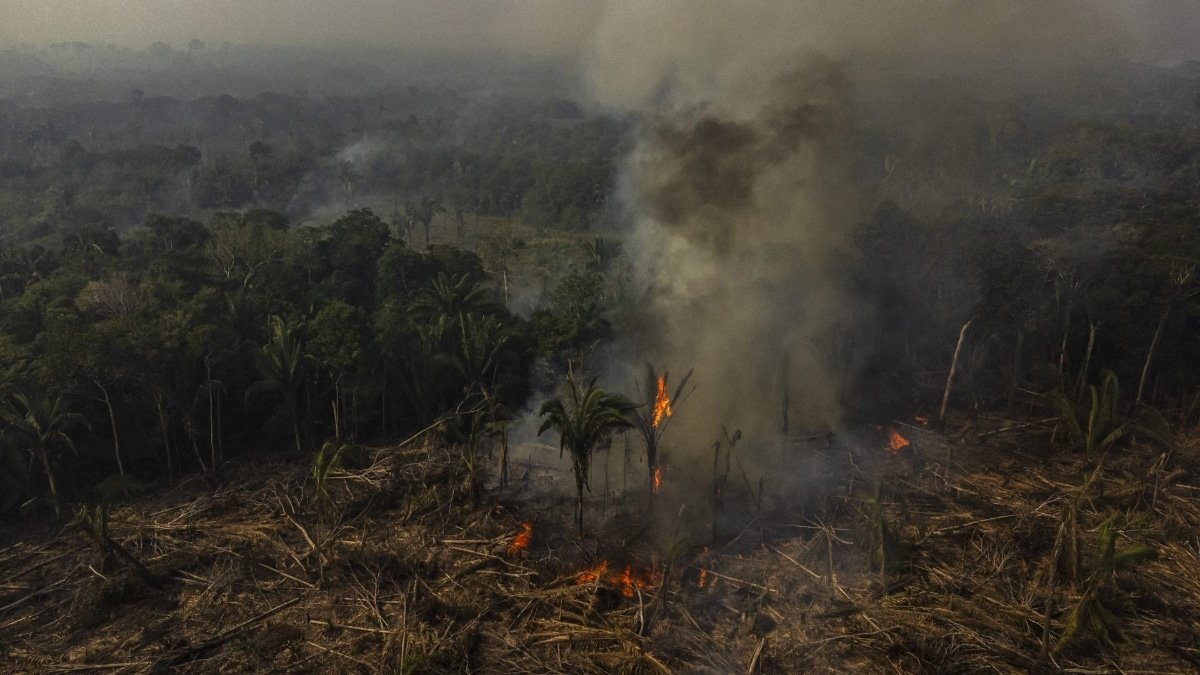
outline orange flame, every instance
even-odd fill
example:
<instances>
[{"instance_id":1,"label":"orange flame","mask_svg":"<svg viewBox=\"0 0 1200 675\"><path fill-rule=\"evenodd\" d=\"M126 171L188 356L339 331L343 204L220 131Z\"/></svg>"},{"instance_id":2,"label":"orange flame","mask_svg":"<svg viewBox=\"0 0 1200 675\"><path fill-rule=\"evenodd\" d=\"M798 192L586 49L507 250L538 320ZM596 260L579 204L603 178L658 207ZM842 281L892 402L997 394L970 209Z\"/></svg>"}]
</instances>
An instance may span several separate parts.
<instances>
[{"instance_id":1,"label":"orange flame","mask_svg":"<svg viewBox=\"0 0 1200 675\"><path fill-rule=\"evenodd\" d=\"M582 585L592 583L603 576L608 567L608 561L602 561L591 568L583 571L578 574L575 579L576 585Z\"/></svg>"},{"instance_id":2,"label":"orange flame","mask_svg":"<svg viewBox=\"0 0 1200 675\"><path fill-rule=\"evenodd\" d=\"M657 494L661 487L663 477L661 467L656 465L654 469L653 476L653 493Z\"/></svg>"},{"instance_id":3,"label":"orange flame","mask_svg":"<svg viewBox=\"0 0 1200 675\"><path fill-rule=\"evenodd\" d=\"M634 580L632 574L631 566L627 564L624 569L620 577L619 582L622 595L627 598L632 598L634 595Z\"/></svg>"},{"instance_id":4,"label":"orange flame","mask_svg":"<svg viewBox=\"0 0 1200 675\"><path fill-rule=\"evenodd\" d=\"M708 574L707 569L702 567L699 571L698 576L697 583L697 587L701 589L705 588Z\"/></svg>"},{"instance_id":5,"label":"orange flame","mask_svg":"<svg viewBox=\"0 0 1200 675\"><path fill-rule=\"evenodd\" d=\"M895 428L889 430L889 440L885 448L888 453L893 455L897 455L901 449L910 445L909 441L899 434L899 433Z\"/></svg>"},{"instance_id":6,"label":"orange flame","mask_svg":"<svg viewBox=\"0 0 1200 675\"><path fill-rule=\"evenodd\" d=\"M507 549L508 554L515 554L527 548L531 541L533 533L533 524L527 521L522 523L522 531L516 534Z\"/></svg>"},{"instance_id":7,"label":"orange flame","mask_svg":"<svg viewBox=\"0 0 1200 675\"><path fill-rule=\"evenodd\" d=\"M670 418L673 413L671 408L669 396L666 391L665 375L657 377L657 390L652 419L652 428L657 428L664 418Z\"/></svg>"},{"instance_id":8,"label":"orange flame","mask_svg":"<svg viewBox=\"0 0 1200 675\"><path fill-rule=\"evenodd\" d=\"M646 568L630 564L626 564L620 572L608 572L609 563L604 560L592 567L584 570L575 576L575 585L583 585L601 581L606 582L619 592L623 597L630 598L634 597L637 591L658 583L660 579L660 574L652 568Z\"/></svg>"},{"instance_id":9,"label":"orange flame","mask_svg":"<svg viewBox=\"0 0 1200 675\"><path fill-rule=\"evenodd\" d=\"M627 564L617 580L617 584L623 597L632 599L635 595L635 590L643 590L649 585L657 584L659 575L652 569L646 570L635 570L632 566Z\"/></svg>"}]
</instances>

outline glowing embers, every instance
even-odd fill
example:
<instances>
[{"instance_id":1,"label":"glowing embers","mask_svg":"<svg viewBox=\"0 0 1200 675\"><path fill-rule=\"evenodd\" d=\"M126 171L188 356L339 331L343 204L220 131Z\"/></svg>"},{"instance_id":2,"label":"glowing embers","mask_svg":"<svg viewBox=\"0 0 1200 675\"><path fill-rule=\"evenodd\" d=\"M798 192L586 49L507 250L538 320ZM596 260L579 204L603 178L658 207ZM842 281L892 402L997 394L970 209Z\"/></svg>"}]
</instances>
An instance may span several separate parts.
<instances>
[{"instance_id":1,"label":"glowing embers","mask_svg":"<svg viewBox=\"0 0 1200 675\"><path fill-rule=\"evenodd\" d=\"M620 571L615 570L609 571L609 561L602 561L597 564L578 573L575 578L576 585L582 585L599 582L606 584L626 598L634 598L638 593L656 585L661 581L661 574L653 567L635 563L626 564Z\"/></svg>"},{"instance_id":2,"label":"glowing embers","mask_svg":"<svg viewBox=\"0 0 1200 675\"><path fill-rule=\"evenodd\" d=\"M658 428L663 420L672 416L672 412L670 399L666 391L665 375L657 377L657 390L651 424L652 428Z\"/></svg>"},{"instance_id":3,"label":"glowing embers","mask_svg":"<svg viewBox=\"0 0 1200 675\"><path fill-rule=\"evenodd\" d=\"M516 534L507 549L507 553L511 555L516 554L528 548L533 536L533 524L527 521L522 523L522 531Z\"/></svg>"},{"instance_id":4,"label":"glowing embers","mask_svg":"<svg viewBox=\"0 0 1200 675\"><path fill-rule=\"evenodd\" d=\"M652 489L654 494L659 493L663 478L663 473L661 467L656 465L653 471L653 482Z\"/></svg>"},{"instance_id":5,"label":"glowing embers","mask_svg":"<svg viewBox=\"0 0 1200 675\"><path fill-rule=\"evenodd\" d=\"M891 455L896 455L904 448L910 445L910 442L899 433L894 427L889 430L889 437L884 449Z\"/></svg>"}]
</instances>

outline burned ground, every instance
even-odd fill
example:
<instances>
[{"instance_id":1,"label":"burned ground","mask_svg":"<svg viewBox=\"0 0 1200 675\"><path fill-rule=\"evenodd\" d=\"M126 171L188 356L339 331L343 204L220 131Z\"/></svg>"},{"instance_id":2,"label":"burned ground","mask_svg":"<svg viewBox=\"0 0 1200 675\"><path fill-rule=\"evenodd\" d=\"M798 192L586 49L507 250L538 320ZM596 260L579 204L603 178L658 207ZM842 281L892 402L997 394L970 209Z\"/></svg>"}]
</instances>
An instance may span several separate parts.
<instances>
[{"instance_id":1,"label":"burned ground","mask_svg":"<svg viewBox=\"0 0 1200 675\"><path fill-rule=\"evenodd\" d=\"M1176 672L1200 667L1200 551L1195 544L1200 468L1195 440L1182 440L1170 450L1138 443L1092 458L1050 448L1037 423L977 419L944 433L902 427L911 444L891 456L868 430L856 443L821 440L795 452L822 453L835 487L805 508L764 503L749 480L731 479L725 517L712 540L711 507L682 506L670 474L652 507L641 485L624 492L597 487L587 513L592 529L581 541L572 533L570 500L530 489L537 466L516 467L510 488L471 490L458 450L436 444L376 448L367 468L340 471L329 479L333 507L317 508L305 465L282 456L232 467L228 484L214 490L199 480L113 508L108 529L114 541L147 567L149 579L114 557L107 565L78 527L5 533L1 549L0 658L13 672L681 672L1024 672L1058 667L1079 672ZM1117 557L1145 544L1153 554L1129 556L1130 564L1105 566L1105 532ZM534 536L523 551L513 542L529 521ZM1074 615L1080 628L1063 640Z\"/></svg>"}]
</instances>

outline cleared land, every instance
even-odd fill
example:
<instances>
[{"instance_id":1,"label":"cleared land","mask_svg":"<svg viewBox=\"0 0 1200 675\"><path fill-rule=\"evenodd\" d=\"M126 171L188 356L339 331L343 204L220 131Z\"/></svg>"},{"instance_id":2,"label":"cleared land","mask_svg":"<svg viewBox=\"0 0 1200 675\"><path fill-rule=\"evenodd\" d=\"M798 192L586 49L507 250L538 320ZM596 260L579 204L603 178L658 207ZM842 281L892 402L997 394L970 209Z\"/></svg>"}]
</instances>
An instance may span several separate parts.
<instances>
[{"instance_id":1,"label":"cleared land","mask_svg":"<svg viewBox=\"0 0 1200 675\"><path fill-rule=\"evenodd\" d=\"M587 515L592 532L578 541L570 524L572 496L530 492L528 472L518 471L505 491L471 489L459 449L428 443L378 448L356 468L337 471L327 481L332 506L319 506L304 462L282 457L231 467L226 484L214 489L200 480L112 507L107 533L147 571L143 573L114 553L107 562L79 526L36 532L5 531L0 543L0 660L10 672L427 672L530 673L949 672L1063 670L1070 672L1180 672L1200 668L1200 500L1200 443L1182 438L1172 450L1138 443L1092 457L1050 449L1038 423L980 419L942 433L903 427L912 444L893 458L866 431L857 443L826 442L820 449L834 487L808 508L757 507L750 483L730 491L726 522L716 542L709 539L710 507L688 506L679 520L679 486L667 484L652 510L640 485L619 496L598 486ZM528 548L514 550L525 521L533 526ZM1063 640L1073 617L1079 628Z\"/></svg>"}]
</instances>

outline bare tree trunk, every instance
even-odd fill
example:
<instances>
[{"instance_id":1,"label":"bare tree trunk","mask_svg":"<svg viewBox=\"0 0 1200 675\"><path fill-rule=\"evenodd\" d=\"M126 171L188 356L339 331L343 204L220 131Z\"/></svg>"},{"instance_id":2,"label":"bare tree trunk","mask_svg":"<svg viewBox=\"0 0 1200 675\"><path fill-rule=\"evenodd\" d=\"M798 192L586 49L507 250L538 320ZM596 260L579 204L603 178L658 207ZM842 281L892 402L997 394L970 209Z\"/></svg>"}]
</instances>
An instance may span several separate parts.
<instances>
[{"instance_id":1,"label":"bare tree trunk","mask_svg":"<svg viewBox=\"0 0 1200 675\"><path fill-rule=\"evenodd\" d=\"M1141 404L1145 385L1154 353L1158 342L1164 329L1167 319L1171 310L1169 305L1161 316L1152 339L1141 373L1135 399L1137 403Z\"/></svg>"},{"instance_id":2,"label":"bare tree trunk","mask_svg":"<svg viewBox=\"0 0 1200 675\"><path fill-rule=\"evenodd\" d=\"M38 448L37 454L43 466L44 472L47 479L49 488L51 495L56 516L61 515L61 509L55 477L48 458L48 453L44 445Z\"/></svg>"},{"instance_id":3,"label":"bare tree trunk","mask_svg":"<svg viewBox=\"0 0 1200 675\"><path fill-rule=\"evenodd\" d=\"M213 472L217 471L220 463L217 450L215 436L214 401L211 371L211 365L208 354L205 355L204 362L206 373L206 388L208 408L208 417L210 452L210 461Z\"/></svg>"},{"instance_id":4,"label":"bare tree trunk","mask_svg":"<svg viewBox=\"0 0 1200 675\"><path fill-rule=\"evenodd\" d=\"M119 475L124 476L125 474L120 449L118 430L114 412L108 391L101 381L97 378L93 378L94 384L99 388L103 395L103 400L106 406L108 414L110 418L110 425L112 430L114 446L114 454L118 469Z\"/></svg>"},{"instance_id":5,"label":"bare tree trunk","mask_svg":"<svg viewBox=\"0 0 1200 675\"><path fill-rule=\"evenodd\" d=\"M623 506L625 495L627 492L627 478L630 459L631 447L628 433L623 434L624 445L622 475L622 494L621 505ZM1200 393L1197 398L1200 399Z\"/></svg>"},{"instance_id":6,"label":"bare tree trunk","mask_svg":"<svg viewBox=\"0 0 1200 675\"><path fill-rule=\"evenodd\" d=\"M499 434L501 448L500 457L500 486L503 487L507 486L509 478L509 452L507 430L502 428Z\"/></svg>"},{"instance_id":7,"label":"bare tree trunk","mask_svg":"<svg viewBox=\"0 0 1200 675\"><path fill-rule=\"evenodd\" d=\"M720 441L713 444L714 454L713 472L712 513L710 543L715 549L717 540L718 528L718 518L721 511L723 482L719 472L720 462L719 463L721 445Z\"/></svg>"},{"instance_id":8,"label":"bare tree trunk","mask_svg":"<svg viewBox=\"0 0 1200 675\"><path fill-rule=\"evenodd\" d=\"M1077 381L1074 394L1076 399L1082 397L1087 380L1087 375L1090 365L1090 361L1093 351L1097 327L1094 321L1089 321L1089 335L1085 355Z\"/></svg>"},{"instance_id":9,"label":"bare tree trunk","mask_svg":"<svg viewBox=\"0 0 1200 675\"><path fill-rule=\"evenodd\" d=\"M583 532L584 489L584 481L581 475L577 475L576 480L577 488L576 522L578 535L582 538Z\"/></svg>"},{"instance_id":10,"label":"bare tree trunk","mask_svg":"<svg viewBox=\"0 0 1200 675\"><path fill-rule=\"evenodd\" d=\"M383 384L381 390L381 427L384 439L386 440L390 439L387 423L387 385L386 368L383 373Z\"/></svg>"},{"instance_id":11,"label":"bare tree trunk","mask_svg":"<svg viewBox=\"0 0 1200 675\"><path fill-rule=\"evenodd\" d=\"M185 429L194 454L203 473L210 474L210 469L205 464L201 453L199 449L197 438L197 434L191 412L188 412L185 424Z\"/></svg>"},{"instance_id":12,"label":"bare tree trunk","mask_svg":"<svg viewBox=\"0 0 1200 675\"><path fill-rule=\"evenodd\" d=\"M332 407L333 409L333 418L335 430L335 442L340 442L341 438L340 419L340 377L334 379L335 389L335 394Z\"/></svg>"},{"instance_id":13,"label":"bare tree trunk","mask_svg":"<svg viewBox=\"0 0 1200 675\"><path fill-rule=\"evenodd\" d=\"M1070 328L1070 320L1073 303L1072 301L1068 301L1066 314L1063 331L1063 335L1061 343L1059 360L1058 367L1059 365L1060 382L1065 381L1066 358Z\"/></svg>"},{"instance_id":14,"label":"bare tree trunk","mask_svg":"<svg viewBox=\"0 0 1200 675\"><path fill-rule=\"evenodd\" d=\"M944 424L945 416L951 391L952 385L965 337L967 331L974 319L970 319L962 325L956 345L945 386L938 419L939 424Z\"/></svg>"},{"instance_id":15,"label":"bare tree trunk","mask_svg":"<svg viewBox=\"0 0 1200 675\"><path fill-rule=\"evenodd\" d=\"M216 418L216 442L218 455L223 464L222 420L220 390L216 391L216 404L215 408Z\"/></svg>"},{"instance_id":16,"label":"bare tree trunk","mask_svg":"<svg viewBox=\"0 0 1200 675\"><path fill-rule=\"evenodd\" d=\"M219 457L216 445L215 434L214 404L211 379L210 374L207 386L209 439L210 447L210 462L213 470L216 471L220 463L221 458Z\"/></svg>"},{"instance_id":17,"label":"bare tree trunk","mask_svg":"<svg viewBox=\"0 0 1200 675\"><path fill-rule=\"evenodd\" d=\"M159 419L160 429L163 436L164 450L167 465L169 482L174 482L174 468L168 426L165 412L160 394L156 394L155 399L157 415Z\"/></svg>"}]
</instances>

